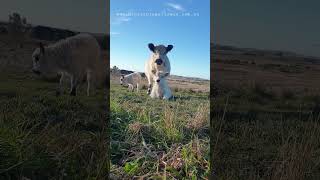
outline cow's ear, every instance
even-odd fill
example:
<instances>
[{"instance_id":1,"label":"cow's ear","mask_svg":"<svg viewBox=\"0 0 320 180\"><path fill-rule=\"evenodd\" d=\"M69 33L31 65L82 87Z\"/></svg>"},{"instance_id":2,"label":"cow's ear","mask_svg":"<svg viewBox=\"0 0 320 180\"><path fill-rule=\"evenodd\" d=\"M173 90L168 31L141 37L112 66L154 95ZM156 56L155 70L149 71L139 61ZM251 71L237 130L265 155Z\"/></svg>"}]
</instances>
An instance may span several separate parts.
<instances>
[{"instance_id":1,"label":"cow's ear","mask_svg":"<svg viewBox=\"0 0 320 180\"><path fill-rule=\"evenodd\" d=\"M173 49L173 45L168 45L166 48L166 52L168 52L172 50Z\"/></svg>"},{"instance_id":2,"label":"cow's ear","mask_svg":"<svg viewBox=\"0 0 320 180\"><path fill-rule=\"evenodd\" d=\"M43 44L40 42L39 45L40 51L43 55L45 53L45 49Z\"/></svg>"},{"instance_id":3,"label":"cow's ear","mask_svg":"<svg viewBox=\"0 0 320 180\"><path fill-rule=\"evenodd\" d=\"M149 43L148 45L149 49L153 52L155 52L155 47L153 43Z\"/></svg>"}]
</instances>

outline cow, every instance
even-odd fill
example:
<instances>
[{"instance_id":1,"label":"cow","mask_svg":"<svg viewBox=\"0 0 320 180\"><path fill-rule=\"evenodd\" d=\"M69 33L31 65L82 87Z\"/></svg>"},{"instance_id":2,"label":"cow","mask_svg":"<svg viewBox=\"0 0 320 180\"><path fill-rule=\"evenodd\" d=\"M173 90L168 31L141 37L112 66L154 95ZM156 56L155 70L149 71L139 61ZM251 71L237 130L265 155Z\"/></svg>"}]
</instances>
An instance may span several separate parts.
<instances>
[{"instance_id":1,"label":"cow","mask_svg":"<svg viewBox=\"0 0 320 180\"><path fill-rule=\"evenodd\" d=\"M152 43L149 43L148 46L150 50L152 53L149 59L146 61L145 66L145 74L147 78L148 82L148 90L147 92L149 96L151 92L152 82L156 73L161 71L166 75L164 76L169 76L170 74L171 68L169 58L167 57L167 53L171 51L173 47L173 45L163 46L165 45L160 45L156 46Z\"/></svg>"},{"instance_id":2,"label":"cow","mask_svg":"<svg viewBox=\"0 0 320 180\"><path fill-rule=\"evenodd\" d=\"M142 78L140 73L138 72L133 72L133 73L126 75L121 75L120 80L120 84L123 85L128 85L128 88L132 91L134 91L134 86L138 87L137 88L137 92L139 92L139 85L141 84L141 80Z\"/></svg>"},{"instance_id":3,"label":"cow","mask_svg":"<svg viewBox=\"0 0 320 180\"><path fill-rule=\"evenodd\" d=\"M76 96L76 91L77 87L82 80L86 77L87 83L87 96L91 95L90 94L90 89L105 81L105 79L107 76L107 66L101 58L100 46L97 41L92 35L84 33L85 34L79 34L59 41L51 45L45 46L41 43L39 43L39 47L35 49L32 55L33 62L33 66L32 71L38 75L43 74L57 73L61 74L59 85L56 92L57 95L60 95L63 89L62 90L63 81L66 76L70 76L71 83L70 96Z\"/></svg>"}]
</instances>

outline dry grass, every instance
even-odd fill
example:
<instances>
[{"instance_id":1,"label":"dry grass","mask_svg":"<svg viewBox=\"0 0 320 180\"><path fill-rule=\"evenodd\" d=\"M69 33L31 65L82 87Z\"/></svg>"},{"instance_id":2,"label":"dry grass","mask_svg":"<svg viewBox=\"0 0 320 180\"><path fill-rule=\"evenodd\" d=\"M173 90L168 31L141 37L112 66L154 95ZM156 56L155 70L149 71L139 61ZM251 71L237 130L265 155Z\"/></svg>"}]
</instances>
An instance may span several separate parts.
<instances>
[{"instance_id":1,"label":"dry grass","mask_svg":"<svg viewBox=\"0 0 320 180\"><path fill-rule=\"evenodd\" d=\"M307 124L307 128L303 130L299 136L293 134L288 137L283 137L284 141L280 147L278 156L279 162L275 163L274 170L272 175L272 179L281 179L286 180L295 179L318 178L320 177L320 173L318 165L319 165L319 162L315 162L315 158L319 160L317 157L319 149L318 149L317 145L319 145L319 140L318 138L320 134L319 128L319 124L317 121L320 119L315 119L314 122L312 121Z\"/></svg>"},{"instance_id":2,"label":"dry grass","mask_svg":"<svg viewBox=\"0 0 320 180\"><path fill-rule=\"evenodd\" d=\"M78 97L72 97L65 95L59 97L55 97L55 90L56 82L47 82L42 80L32 79L30 74L20 73L7 73L1 72L1 79L2 85L0 89L0 160L0 179L19 179L23 178L38 179L104 179L107 175L109 167L109 149L107 131L104 91L100 90L97 97L86 97L85 92L80 93Z\"/></svg>"},{"instance_id":3,"label":"dry grass","mask_svg":"<svg viewBox=\"0 0 320 180\"><path fill-rule=\"evenodd\" d=\"M213 177L220 179L318 179L320 176L320 166L319 159L320 141L317 137L320 135L319 125L318 96L301 95L284 88L283 93L277 93L268 88L257 83L252 86L246 86L240 89L231 89L217 96L212 106L213 119L211 119L211 160Z\"/></svg>"},{"instance_id":4,"label":"dry grass","mask_svg":"<svg viewBox=\"0 0 320 180\"><path fill-rule=\"evenodd\" d=\"M279 92L289 88L299 93L304 93L305 88L308 88L310 92L318 93L319 91L320 64L306 61L305 58L291 57L293 58L274 58L263 56L235 55L237 54L223 54L219 52L215 52L215 60L213 61L212 70L215 75L213 80L235 89L240 87L253 81L264 82L265 86ZM240 63L254 61L257 64ZM235 58L239 63L233 63Z\"/></svg>"},{"instance_id":5,"label":"dry grass","mask_svg":"<svg viewBox=\"0 0 320 180\"><path fill-rule=\"evenodd\" d=\"M320 141L318 137L320 133L319 126L319 78L319 63L306 62L303 58L277 58L258 55L236 54L215 52L215 60L211 67L215 74L213 81L214 87L213 92L215 96L214 101L210 103L212 108L211 131L211 157L212 177L219 179L281 179L286 180L293 179L320 179L320 152Z\"/></svg>"}]
</instances>

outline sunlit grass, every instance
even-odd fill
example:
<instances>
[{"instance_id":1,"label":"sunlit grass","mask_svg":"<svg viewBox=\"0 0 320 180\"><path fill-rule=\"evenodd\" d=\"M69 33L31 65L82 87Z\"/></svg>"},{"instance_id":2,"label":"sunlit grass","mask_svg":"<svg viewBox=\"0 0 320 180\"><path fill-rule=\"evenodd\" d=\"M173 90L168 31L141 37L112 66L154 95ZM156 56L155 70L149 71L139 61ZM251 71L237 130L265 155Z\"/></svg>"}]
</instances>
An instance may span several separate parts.
<instances>
[{"instance_id":1,"label":"sunlit grass","mask_svg":"<svg viewBox=\"0 0 320 180\"><path fill-rule=\"evenodd\" d=\"M208 93L194 93L180 90L173 94L177 97L175 101L167 101L156 99L151 99L146 93L146 89L139 92L130 92L125 88L113 82L110 92L111 98L110 104L111 114L111 127L112 131L111 142L111 159L112 163L111 174L121 179L129 179L133 177L157 179L170 179L174 178L181 179L189 179L196 178L203 179L208 178L209 143L209 102Z\"/></svg>"}]
</instances>

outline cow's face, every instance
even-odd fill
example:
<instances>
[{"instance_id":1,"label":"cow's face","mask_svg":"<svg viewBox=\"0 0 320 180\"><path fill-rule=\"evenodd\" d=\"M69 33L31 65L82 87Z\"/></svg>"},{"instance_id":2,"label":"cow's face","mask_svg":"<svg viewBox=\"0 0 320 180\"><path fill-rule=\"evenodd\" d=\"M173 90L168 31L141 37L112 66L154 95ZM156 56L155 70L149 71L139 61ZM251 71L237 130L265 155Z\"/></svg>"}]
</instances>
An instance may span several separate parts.
<instances>
[{"instance_id":1,"label":"cow's face","mask_svg":"<svg viewBox=\"0 0 320 180\"><path fill-rule=\"evenodd\" d=\"M159 82L163 81L164 78L170 74L168 72L158 71L160 72L156 72L154 78L155 83L161 83Z\"/></svg>"},{"instance_id":2,"label":"cow's face","mask_svg":"<svg viewBox=\"0 0 320 180\"><path fill-rule=\"evenodd\" d=\"M35 49L35 50L32 55L33 65L32 71L37 74L39 75L43 72L45 72L48 67L47 68L47 64L45 60L45 52L44 47L40 42L40 47Z\"/></svg>"},{"instance_id":3,"label":"cow's face","mask_svg":"<svg viewBox=\"0 0 320 180\"><path fill-rule=\"evenodd\" d=\"M124 78L125 80L124 75L121 75L120 80L120 84L123 85L124 85Z\"/></svg>"},{"instance_id":4,"label":"cow's face","mask_svg":"<svg viewBox=\"0 0 320 180\"><path fill-rule=\"evenodd\" d=\"M150 43L148 45L149 49L153 52L153 64L154 62L156 66L166 66L165 63L168 58L167 55L168 52L172 50L173 46L174 45L168 45L167 47L163 45L154 46L154 44Z\"/></svg>"}]
</instances>

